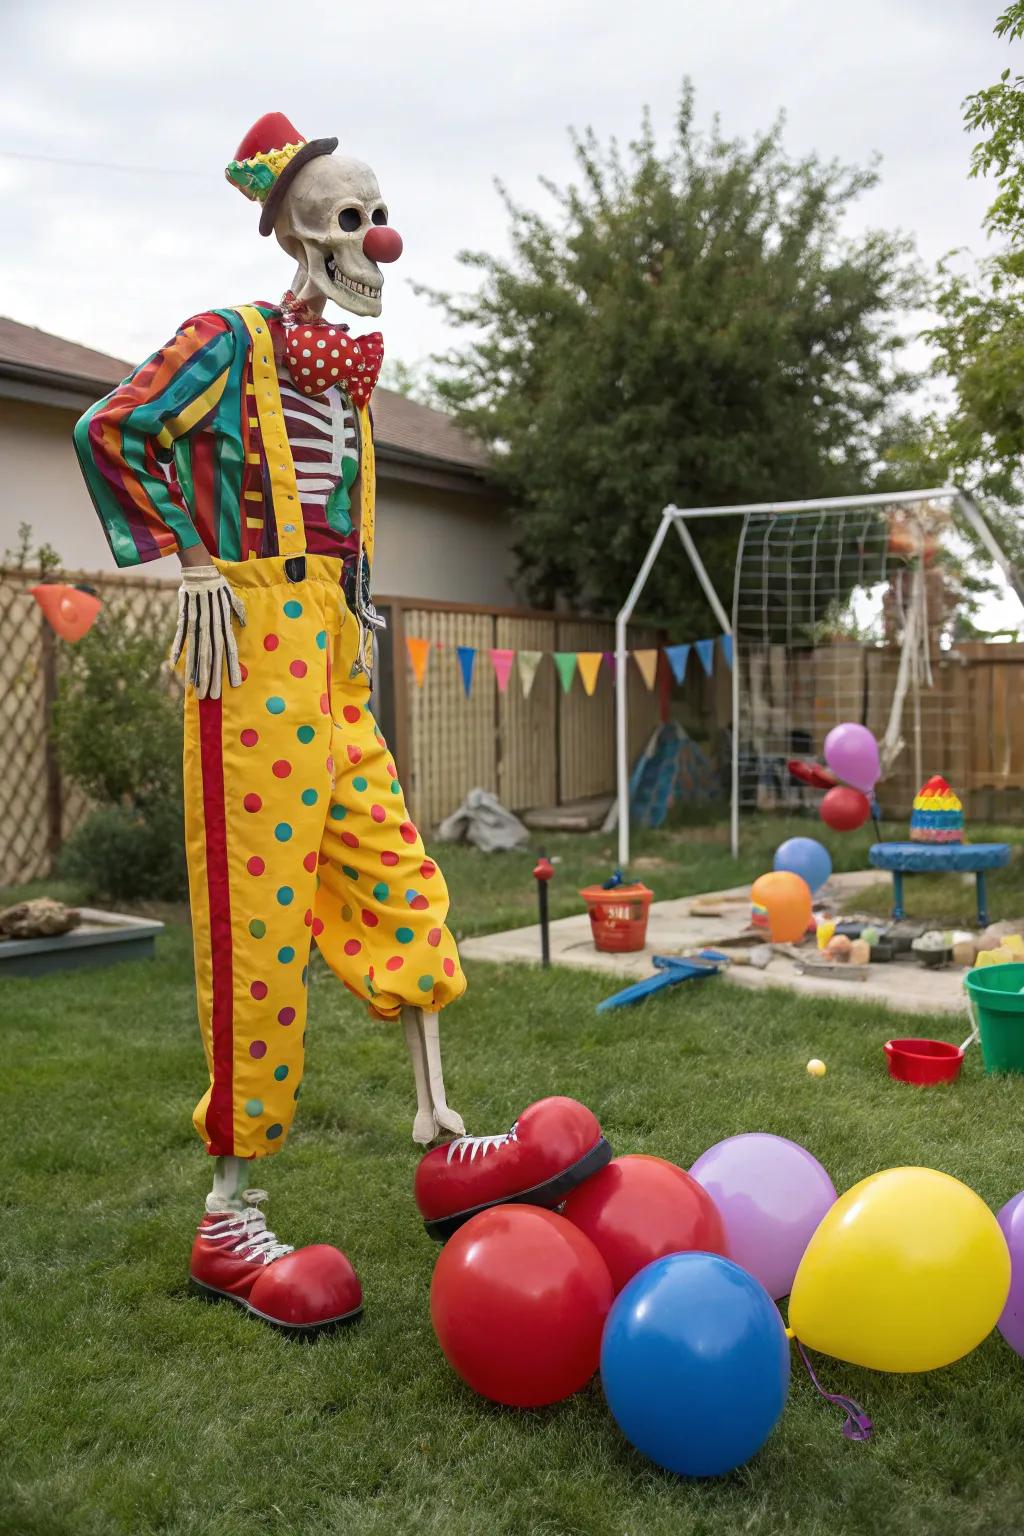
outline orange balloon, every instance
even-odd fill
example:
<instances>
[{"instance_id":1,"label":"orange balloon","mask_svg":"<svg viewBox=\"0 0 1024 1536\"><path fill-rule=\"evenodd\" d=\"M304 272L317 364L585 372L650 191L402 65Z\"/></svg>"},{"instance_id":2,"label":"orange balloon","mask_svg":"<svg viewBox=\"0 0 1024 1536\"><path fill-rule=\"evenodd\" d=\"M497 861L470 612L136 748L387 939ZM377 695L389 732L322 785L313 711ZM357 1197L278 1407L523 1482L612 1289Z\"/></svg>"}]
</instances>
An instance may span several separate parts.
<instances>
[{"instance_id":1,"label":"orange balloon","mask_svg":"<svg viewBox=\"0 0 1024 1536\"><path fill-rule=\"evenodd\" d=\"M793 872L773 871L760 876L751 887L751 900L766 909L772 942L796 942L804 936L810 923L812 912L812 894L807 882Z\"/></svg>"},{"instance_id":2,"label":"orange balloon","mask_svg":"<svg viewBox=\"0 0 1024 1536\"><path fill-rule=\"evenodd\" d=\"M43 583L29 589L54 631L63 639L73 643L82 638L91 627L101 607L101 600L93 594L67 584Z\"/></svg>"}]
</instances>

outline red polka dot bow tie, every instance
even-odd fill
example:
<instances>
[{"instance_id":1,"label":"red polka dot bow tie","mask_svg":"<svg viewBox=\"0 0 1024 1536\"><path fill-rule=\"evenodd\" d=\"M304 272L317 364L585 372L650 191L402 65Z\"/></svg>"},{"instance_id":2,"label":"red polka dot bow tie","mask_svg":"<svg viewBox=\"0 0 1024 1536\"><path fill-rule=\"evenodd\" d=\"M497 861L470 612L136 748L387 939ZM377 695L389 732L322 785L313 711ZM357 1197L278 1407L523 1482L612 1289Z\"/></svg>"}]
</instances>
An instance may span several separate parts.
<instances>
[{"instance_id":1,"label":"red polka dot bow tie","mask_svg":"<svg viewBox=\"0 0 1024 1536\"><path fill-rule=\"evenodd\" d=\"M299 323L285 328L285 356L292 381L298 391L307 394L322 394L333 385L341 387L355 406L366 405L378 380L383 358L383 337L379 331L356 338L351 337L342 326L332 326L326 323Z\"/></svg>"}]
</instances>

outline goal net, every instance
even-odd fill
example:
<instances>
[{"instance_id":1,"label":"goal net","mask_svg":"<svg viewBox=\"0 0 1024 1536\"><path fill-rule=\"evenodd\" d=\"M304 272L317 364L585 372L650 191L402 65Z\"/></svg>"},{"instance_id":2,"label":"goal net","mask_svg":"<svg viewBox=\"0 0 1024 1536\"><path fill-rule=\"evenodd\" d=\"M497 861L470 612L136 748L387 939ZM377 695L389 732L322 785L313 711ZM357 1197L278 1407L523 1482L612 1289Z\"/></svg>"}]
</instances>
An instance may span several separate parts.
<instances>
[{"instance_id":1,"label":"goal net","mask_svg":"<svg viewBox=\"0 0 1024 1536\"><path fill-rule=\"evenodd\" d=\"M801 512L752 511L745 516L738 548L733 596L734 664L734 725L737 741L734 788L740 811L816 807L821 793L807 789L788 772L791 759L822 758L825 736L840 721L866 724L880 742L883 772L878 794L883 815L899 821L908 817L913 796L927 777L941 772L960 794L972 781L972 673L968 653L976 619L987 620L1007 588L1001 572L981 570L968 541L957 527L951 499L904 502L898 496L885 505L828 507Z\"/></svg>"}]
</instances>

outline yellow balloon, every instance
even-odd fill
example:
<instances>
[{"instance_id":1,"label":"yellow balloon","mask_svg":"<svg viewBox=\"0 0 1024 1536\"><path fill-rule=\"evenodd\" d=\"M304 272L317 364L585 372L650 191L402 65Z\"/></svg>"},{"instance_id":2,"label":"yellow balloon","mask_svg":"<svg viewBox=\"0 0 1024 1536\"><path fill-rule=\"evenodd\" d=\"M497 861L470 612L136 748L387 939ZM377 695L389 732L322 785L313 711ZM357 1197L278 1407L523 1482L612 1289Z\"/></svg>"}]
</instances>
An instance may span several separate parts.
<instances>
[{"instance_id":1,"label":"yellow balloon","mask_svg":"<svg viewBox=\"0 0 1024 1536\"><path fill-rule=\"evenodd\" d=\"M857 1365L890 1372L921 1372L944 1366L969 1353L992 1330L1006 1302L1010 1281L1010 1256L995 1216L978 1196L963 1183L934 1169L906 1167L882 1171L859 1182L831 1207L813 1234L795 1277L789 1305L789 1328L805 1346Z\"/></svg>"}]
</instances>

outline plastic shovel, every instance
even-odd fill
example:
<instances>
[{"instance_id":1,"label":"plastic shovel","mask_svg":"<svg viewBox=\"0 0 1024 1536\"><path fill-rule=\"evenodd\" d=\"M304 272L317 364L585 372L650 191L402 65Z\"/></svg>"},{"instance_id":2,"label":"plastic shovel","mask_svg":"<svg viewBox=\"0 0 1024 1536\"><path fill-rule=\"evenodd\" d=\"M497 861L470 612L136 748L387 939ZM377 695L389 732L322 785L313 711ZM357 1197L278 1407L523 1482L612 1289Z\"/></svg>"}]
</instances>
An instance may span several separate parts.
<instances>
[{"instance_id":1,"label":"plastic shovel","mask_svg":"<svg viewBox=\"0 0 1024 1536\"><path fill-rule=\"evenodd\" d=\"M728 957L715 950L704 950L695 958L653 956L653 964L659 973L646 978L601 1001L597 1007L598 1013L639 1002L661 990L687 980L702 978L718 974L727 962Z\"/></svg>"}]
</instances>

